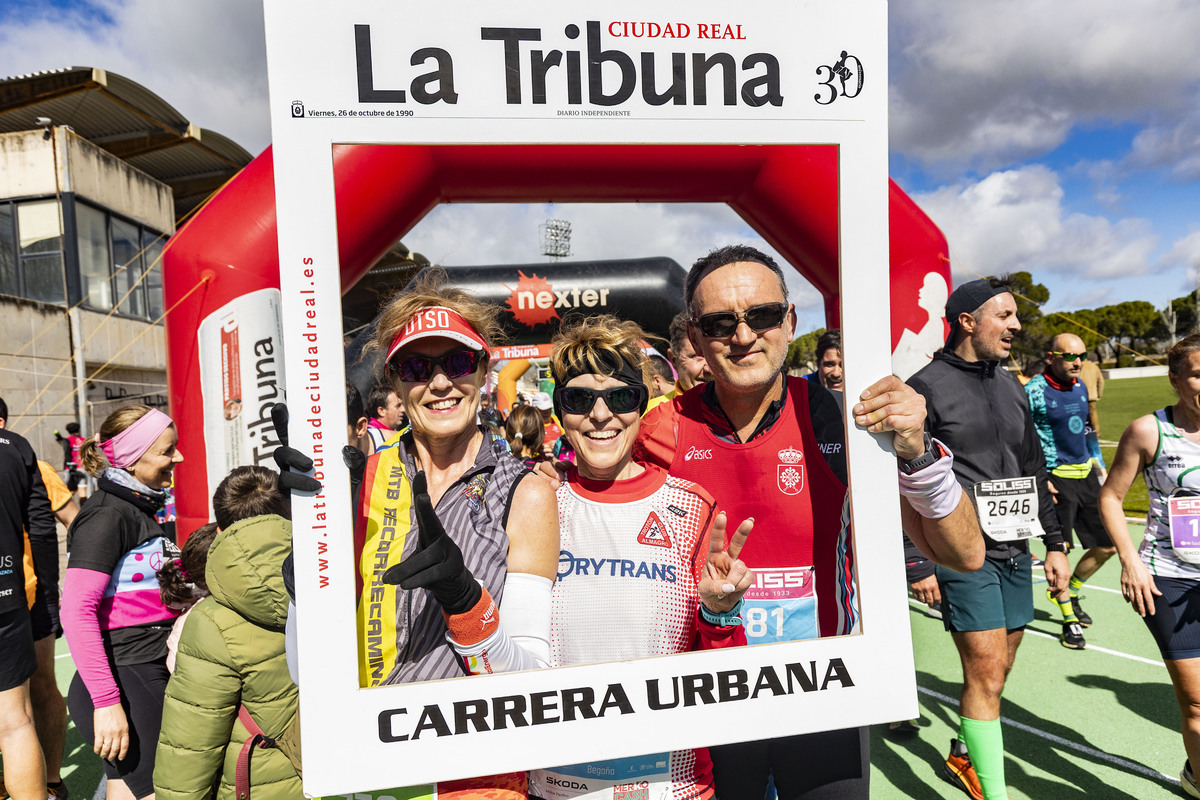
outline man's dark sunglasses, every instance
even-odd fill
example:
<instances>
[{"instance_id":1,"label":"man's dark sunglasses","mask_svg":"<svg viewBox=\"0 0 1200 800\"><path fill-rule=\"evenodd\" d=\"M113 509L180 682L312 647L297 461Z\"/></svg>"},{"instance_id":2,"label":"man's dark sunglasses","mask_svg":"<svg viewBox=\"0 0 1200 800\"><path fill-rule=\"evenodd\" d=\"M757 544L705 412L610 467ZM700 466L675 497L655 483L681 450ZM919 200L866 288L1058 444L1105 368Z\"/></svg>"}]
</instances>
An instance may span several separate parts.
<instances>
[{"instance_id":1,"label":"man's dark sunglasses","mask_svg":"<svg viewBox=\"0 0 1200 800\"><path fill-rule=\"evenodd\" d=\"M644 386L635 386L625 385L602 390L595 390L578 387L561 387L555 389L555 400L563 413L585 415L591 411L597 399L602 397L609 411L614 414L622 414L640 410L648 398L648 389Z\"/></svg>"},{"instance_id":2,"label":"man's dark sunglasses","mask_svg":"<svg viewBox=\"0 0 1200 800\"><path fill-rule=\"evenodd\" d=\"M1060 357L1067 362L1073 362L1077 360L1082 360L1086 359L1086 353L1075 353L1056 351L1052 351L1051 354Z\"/></svg>"},{"instance_id":3,"label":"man's dark sunglasses","mask_svg":"<svg viewBox=\"0 0 1200 800\"><path fill-rule=\"evenodd\" d=\"M468 349L452 351L441 356L426 356L420 355L396 356L387 365L388 371L404 382L426 382L432 378L435 368L441 367L448 378L452 379L461 378L474 372L482 358L482 352Z\"/></svg>"},{"instance_id":4,"label":"man's dark sunglasses","mask_svg":"<svg viewBox=\"0 0 1200 800\"><path fill-rule=\"evenodd\" d=\"M720 338L732 336L740 323L744 321L754 332L762 332L775 328L783 323L789 307L787 303L771 303L751 307L743 313L729 312L718 312L703 315L692 320L706 338Z\"/></svg>"}]
</instances>

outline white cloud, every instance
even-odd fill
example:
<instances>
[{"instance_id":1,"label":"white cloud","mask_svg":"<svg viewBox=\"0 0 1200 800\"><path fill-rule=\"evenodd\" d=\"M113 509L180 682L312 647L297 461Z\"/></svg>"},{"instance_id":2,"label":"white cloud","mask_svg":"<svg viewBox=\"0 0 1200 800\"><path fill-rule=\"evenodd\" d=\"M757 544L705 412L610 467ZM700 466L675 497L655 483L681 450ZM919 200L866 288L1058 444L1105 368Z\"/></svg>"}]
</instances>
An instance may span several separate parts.
<instances>
[{"instance_id":1,"label":"white cloud","mask_svg":"<svg viewBox=\"0 0 1200 800\"><path fill-rule=\"evenodd\" d=\"M1112 221L1103 217L1068 212L1063 206L1063 191L1057 175L1046 167L1036 165L991 174L977 182L944 187L932 192L913 197L941 228L949 241L956 278L969 279L982 275L1024 270L1033 273L1036 279L1047 273L1071 274L1088 280L1109 279L1150 272L1150 257L1158 242L1147 220L1129 218Z\"/></svg>"},{"instance_id":2,"label":"white cloud","mask_svg":"<svg viewBox=\"0 0 1200 800\"><path fill-rule=\"evenodd\" d=\"M8 18L0 29L0 75L23 74L72 66L88 66L106 69L138 82L159 94L193 123L228 136L255 155L270 142L262 3L243 0L209 0L203 3L163 2L159 0L100 0L92 4L108 17L107 23L85 9L44 8Z\"/></svg>"},{"instance_id":3,"label":"white cloud","mask_svg":"<svg viewBox=\"0 0 1200 800\"><path fill-rule=\"evenodd\" d=\"M1159 262L1160 266L1164 269L1169 269L1181 267L1187 267L1193 275L1200 266L1200 230L1195 230L1184 237L1174 242L1169 251L1163 255Z\"/></svg>"},{"instance_id":4,"label":"white cloud","mask_svg":"<svg viewBox=\"0 0 1200 800\"><path fill-rule=\"evenodd\" d=\"M1136 4L1118 0L996 0L989 2L947 3L940 0L909 0L891 5L891 141L894 149L925 164L948 162L990 169L1051 150L1063 142L1074 124L1087 121L1154 122L1169 127L1192 107L1191 95L1200 76L1200 61L1193 58L1195 32L1200 29L1200 4L1186 0L1145 0Z\"/></svg>"},{"instance_id":5,"label":"white cloud","mask_svg":"<svg viewBox=\"0 0 1200 800\"><path fill-rule=\"evenodd\" d=\"M1166 169L1176 180L1191 181L1200 179L1200 114L1194 114L1172 126L1152 126L1140 132L1132 142L1132 151L1127 160L1129 166L1134 167Z\"/></svg>"}]
</instances>

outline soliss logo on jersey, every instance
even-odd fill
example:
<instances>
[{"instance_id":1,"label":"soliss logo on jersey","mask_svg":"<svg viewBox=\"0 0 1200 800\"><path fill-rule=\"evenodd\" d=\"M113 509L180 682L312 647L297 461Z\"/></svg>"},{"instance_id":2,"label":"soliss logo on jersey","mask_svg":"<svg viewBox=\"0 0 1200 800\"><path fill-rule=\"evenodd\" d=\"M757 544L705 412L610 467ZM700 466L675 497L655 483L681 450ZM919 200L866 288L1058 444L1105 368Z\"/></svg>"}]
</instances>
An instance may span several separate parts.
<instances>
[{"instance_id":1,"label":"soliss logo on jersey","mask_svg":"<svg viewBox=\"0 0 1200 800\"><path fill-rule=\"evenodd\" d=\"M777 484L780 491L786 495L797 495L804 489L804 479L805 471L803 463L803 452L792 447L777 452L781 463L777 467Z\"/></svg>"}]
</instances>

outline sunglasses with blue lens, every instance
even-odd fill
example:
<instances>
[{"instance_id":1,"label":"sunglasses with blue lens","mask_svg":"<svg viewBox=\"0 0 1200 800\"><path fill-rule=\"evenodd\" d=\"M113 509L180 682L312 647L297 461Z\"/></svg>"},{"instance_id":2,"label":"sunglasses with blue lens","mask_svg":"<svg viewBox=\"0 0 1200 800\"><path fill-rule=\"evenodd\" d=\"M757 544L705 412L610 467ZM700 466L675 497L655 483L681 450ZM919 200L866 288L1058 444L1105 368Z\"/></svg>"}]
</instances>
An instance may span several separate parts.
<instances>
[{"instance_id":1,"label":"sunglasses with blue lens","mask_svg":"<svg viewBox=\"0 0 1200 800\"><path fill-rule=\"evenodd\" d=\"M624 385L602 390L596 390L579 387L561 387L555 389L555 398L562 413L585 415L590 413L597 399L603 398L608 409L614 414L622 414L640 410L648 398L648 389L644 386Z\"/></svg>"}]
</instances>

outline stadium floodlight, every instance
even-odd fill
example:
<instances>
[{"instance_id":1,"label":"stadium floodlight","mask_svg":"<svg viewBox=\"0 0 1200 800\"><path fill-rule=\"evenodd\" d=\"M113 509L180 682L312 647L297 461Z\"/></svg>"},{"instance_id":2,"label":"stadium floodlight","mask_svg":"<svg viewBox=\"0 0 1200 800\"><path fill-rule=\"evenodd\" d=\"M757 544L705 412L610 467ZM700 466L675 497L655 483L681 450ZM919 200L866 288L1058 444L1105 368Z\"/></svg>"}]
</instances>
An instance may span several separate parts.
<instances>
[{"instance_id":1,"label":"stadium floodlight","mask_svg":"<svg viewBox=\"0 0 1200 800\"><path fill-rule=\"evenodd\" d=\"M560 219L549 219L539 227L541 243L541 254L549 257L553 260L566 257L570 255L571 222Z\"/></svg>"}]
</instances>

